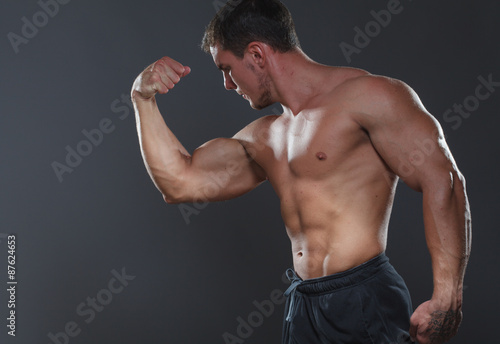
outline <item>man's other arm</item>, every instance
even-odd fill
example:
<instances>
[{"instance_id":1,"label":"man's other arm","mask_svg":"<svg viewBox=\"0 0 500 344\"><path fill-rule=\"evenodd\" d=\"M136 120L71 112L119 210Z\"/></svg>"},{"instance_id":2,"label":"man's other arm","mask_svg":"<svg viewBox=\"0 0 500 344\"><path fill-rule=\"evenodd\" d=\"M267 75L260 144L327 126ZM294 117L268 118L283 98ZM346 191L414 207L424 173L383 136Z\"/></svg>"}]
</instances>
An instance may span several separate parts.
<instances>
[{"instance_id":1,"label":"man's other arm","mask_svg":"<svg viewBox=\"0 0 500 344\"><path fill-rule=\"evenodd\" d=\"M234 198L251 190L265 180L264 171L250 158L240 142L234 138L219 138L206 143L194 151L191 156L167 126L160 112L156 103L155 95L168 93L181 79L190 73L190 68L183 65L168 57L164 57L146 68L135 80L132 90L132 98L135 109L138 135L142 154L146 168L153 181L167 203L218 201Z\"/></svg>"},{"instance_id":2,"label":"man's other arm","mask_svg":"<svg viewBox=\"0 0 500 344\"><path fill-rule=\"evenodd\" d=\"M356 116L357 121L368 133L374 147L393 172L399 176L407 185L423 194L423 211L426 239L432 261L434 289L432 298L418 307L411 318L410 335L421 344L439 344L449 340L457 333L462 317L463 278L470 253L471 237L471 218L464 177L460 172L446 143L442 129L436 119L427 112L415 92L405 84L399 81L383 77L367 76L354 81L350 87L361 96L355 97L359 112Z\"/></svg>"}]
</instances>

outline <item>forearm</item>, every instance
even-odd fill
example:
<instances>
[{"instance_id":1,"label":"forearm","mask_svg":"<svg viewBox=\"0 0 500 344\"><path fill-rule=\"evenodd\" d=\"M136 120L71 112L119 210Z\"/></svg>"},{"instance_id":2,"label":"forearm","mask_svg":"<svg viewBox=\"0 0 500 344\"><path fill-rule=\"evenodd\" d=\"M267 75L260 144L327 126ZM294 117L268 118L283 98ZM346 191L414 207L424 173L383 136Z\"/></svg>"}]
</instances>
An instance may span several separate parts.
<instances>
[{"instance_id":1,"label":"forearm","mask_svg":"<svg viewBox=\"0 0 500 344\"><path fill-rule=\"evenodd\" d=\"M190 155L167 126L159 110L154 97L148 99L144 99L140 96L132 92L132 98L135 110L137 128L141 151L146 168L156 186L163 194L166 199L176 199L182 190L182 178L189 163Z\"/></svg>"},{"instance_id":2,"label":"forearm","mask_svg":"<svg viewBox=\"0 0 500 344\"><path fill-rule=\"evenodd\" d=\"M451 180L438 186L431 187L423 191L423 198L424 222L427 242L432 260L434 283L434 289L433 298L454 303L457 308L461 308L464 274L470 253L471 237L471 220L469 206L465 188L465 181L458 171L451 174Z\"/></svg>"}]
</instances>

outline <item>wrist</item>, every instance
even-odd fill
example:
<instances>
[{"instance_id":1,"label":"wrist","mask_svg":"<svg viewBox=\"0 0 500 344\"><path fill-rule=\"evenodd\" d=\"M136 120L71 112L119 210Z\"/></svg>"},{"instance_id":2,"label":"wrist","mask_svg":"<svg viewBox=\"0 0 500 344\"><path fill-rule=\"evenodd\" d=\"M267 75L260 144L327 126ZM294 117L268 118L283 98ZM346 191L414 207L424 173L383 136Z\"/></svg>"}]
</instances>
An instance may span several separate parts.
<instances>
[{"instance_id":1,"label":"wrist","mask_svg":"<svg viewBox=\"0 0 500 344\"><path fill-rule=\"evenodd\" d=\"M432 296L432 300L438 304L439 304L441 309L447 309L460 310L462 307L463 298L462 285L458 288L435 288Z\"/></svg>"},{"instance_id":2,"label":"wrist","mask_svg":"<svg viewBox=\"0 0 500 344\"><path fill-rule=\"evenodd\" d=\"M443 303L452 304L460 308L462 304L463 294L464 269L461 265L457 270L456 265L446 264L447 265L442 264L441 266L433 266L434 277L433 280L434 289L432 298Z\"/></svg>"},{"instance_id":3,"label":"wrist","mask_svg":"<svg viewBox=\"0 0 500 344\"><path fill-rule=\"evenodd\" d=\"M155 102L155 94L151 95L150 97L146 97L142 94L139 92L135 90L134 89L131 93L131 100L136 103L139 102Z\"/></svg>"}]
</instances>

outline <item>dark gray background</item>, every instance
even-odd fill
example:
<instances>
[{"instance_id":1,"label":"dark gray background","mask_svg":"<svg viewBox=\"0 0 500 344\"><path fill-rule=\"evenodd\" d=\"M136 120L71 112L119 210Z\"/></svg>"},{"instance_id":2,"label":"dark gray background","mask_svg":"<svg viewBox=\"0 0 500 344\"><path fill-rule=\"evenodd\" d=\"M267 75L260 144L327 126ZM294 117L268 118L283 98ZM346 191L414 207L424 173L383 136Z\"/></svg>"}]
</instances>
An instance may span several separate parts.
<instances>
[{"instance_id":1,"label":"dark gray background","mask_svg":"<svg viewBox=\"0 0 500 344\"><path fill-rule=\"evenodd\" d=\"M6 320L0 321L1 343L51 343L48 334L62 332L67 322L75 321L82 332L69 343L224 343L222 336L226 331L236 335L238 317L246 318L257 309L251 302L267 300L272 290L287 288L280 275L291 265L289 242L280 216L278 200L268 183L236 200L208 205L186 223L178 207L165 204L146 173L139 151L133 113L119 98L128 94L135 76L145 67L166 54L191 67L193 71L172 93L159 98L160 107L169 125L190 152L211 138L228 137L259 116L272 113L273 106L259 113L250 109L246 101L224 90L220 72L198 47L203 31L220 1L69 1L16 53L7 37L9 31L21 35L22 17L31 18L42 9L35 0L2 2L0 13L0 53L1 203L0 232L17 234L17 337L6 336ZM473 250L465 282L463 325L453 343L498 343L498 258L499 231L498 162L499 88L456 128L442 117L445 111L474 93L480 75L500 81L498 37L498 1L401 1L403 9L360 54L353 55L351 66L401 79L414 88L430 112L441 122L454 156L467 179L473 218ZM295 19L303 49L316 61L333 65L348 65L338 45L343 41L353 45L354 26L362 27L372 19L369 11L387 8L388 1L313 1L285 0ZM388 256L407 282L415 306L428 299L432 292L432 276L423 231L420 195L400 183L390 226ZM74 148L85 138L81 131L96 129L103 118L109 118L115 129L70 173L65 173L60 183L51 165L55 161L64 163L67 145ZM114 269L137 277L88 324L75 312L78 305L107 287ZM281 304L244 343L279 343L283 308ZM7 318L6 273L7 249L5 239L0 239L0 319Z\"/></svg>"}]
</instances>

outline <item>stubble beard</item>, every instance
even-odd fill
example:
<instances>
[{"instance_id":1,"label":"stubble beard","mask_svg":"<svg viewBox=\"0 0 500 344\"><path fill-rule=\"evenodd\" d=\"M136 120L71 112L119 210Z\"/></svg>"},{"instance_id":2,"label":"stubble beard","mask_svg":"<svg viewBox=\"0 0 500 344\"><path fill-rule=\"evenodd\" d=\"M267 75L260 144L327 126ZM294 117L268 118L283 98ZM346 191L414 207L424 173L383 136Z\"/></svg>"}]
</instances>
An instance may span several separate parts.
<instances>
[{"instance_id":1,"label":"stubble beard","mask_svg":"<svg viewBox=\"0 0 500 344\"><path fill-rule=\"evenodd\" d=\"M256 102L250 101L250 106L257 110L261 110L273 104L274 102L272 98L270 87L270 80L269 76L263 73L257 72L254 66L250 64L246 64L247 68L251 70L252 72L258 76L259 88L262 92L260 96Z\"/></svg>"},{"instance_id":2,"label":"stubble beard","mask_svg":"<svg viewBox=\"0 0 500 344\"><path fill-rule=\"evenodd\" d=\"M263 91L262 92L257 102L258 103L255 103L253 107L257 110L261 110L273 104L274 103L272 99L270 87L270 82L269 77L263 74L259 76L259 89Z\"/></svg>"}]
</instances>

